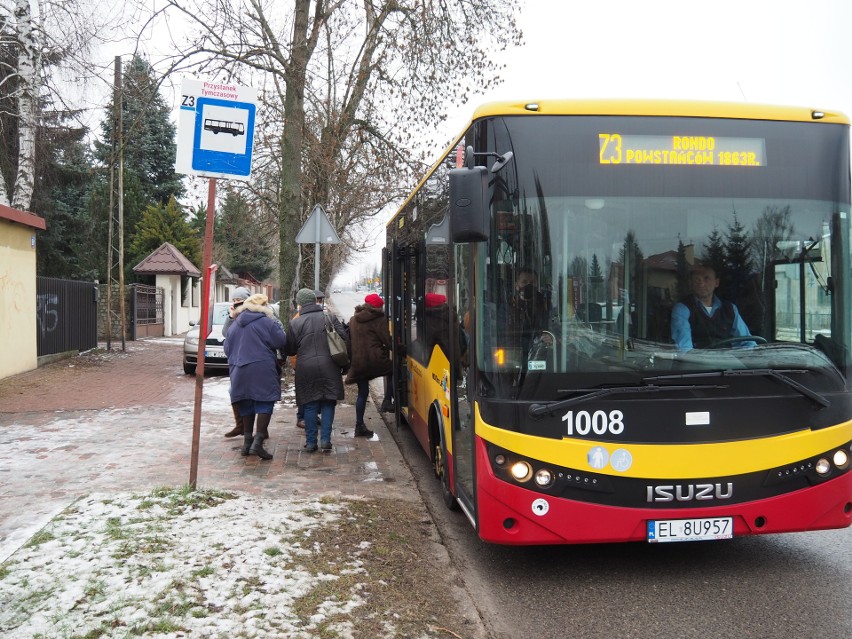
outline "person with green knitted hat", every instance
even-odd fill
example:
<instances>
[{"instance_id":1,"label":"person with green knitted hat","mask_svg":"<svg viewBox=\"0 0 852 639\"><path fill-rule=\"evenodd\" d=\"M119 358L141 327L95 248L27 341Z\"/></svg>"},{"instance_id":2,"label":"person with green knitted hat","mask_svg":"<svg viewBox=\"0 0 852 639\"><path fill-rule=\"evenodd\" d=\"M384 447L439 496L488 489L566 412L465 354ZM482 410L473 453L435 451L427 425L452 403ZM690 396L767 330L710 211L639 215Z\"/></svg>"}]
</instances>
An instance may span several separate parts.
<instances>
[{"instance_id":1,"label":"person with green knitted hat","mask_svg":"<svg viewBox=\"0 0 852 639\"><path fill-rule=\"evenodd\" d=\"M314 290L306 288L301 288L296 294L296 302L298 306L305 306L309 304L317 304L317 298Z\"/></svg>"}]
</instances>

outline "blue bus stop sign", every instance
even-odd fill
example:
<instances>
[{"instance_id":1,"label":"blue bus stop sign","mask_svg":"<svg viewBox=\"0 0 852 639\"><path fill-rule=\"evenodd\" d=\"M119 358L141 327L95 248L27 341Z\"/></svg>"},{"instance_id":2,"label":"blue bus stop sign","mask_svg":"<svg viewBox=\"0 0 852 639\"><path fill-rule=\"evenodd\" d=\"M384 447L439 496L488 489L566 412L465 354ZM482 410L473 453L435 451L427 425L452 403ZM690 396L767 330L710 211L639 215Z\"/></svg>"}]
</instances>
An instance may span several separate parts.
<instances>
[{"instance_id":1,"label":"blue bus stop sign","mask_svg":"<svg viewBox=\"0 0 852 639\"><path fill-rule=\"evenodd\" d=\"M198 98L197 103L197 111L193 144L192 169L202 172L212 172L249 177L251 166L255 113L256 105L242 102L231 102L218 99Z\"/></svg>"},{"instance_id":2,"label":"blue bus stop sign","mask_svg":"<svg viewBox=\"0 0 852 639\"><path fill-rule=\"evenodd\" d=\"M177 157L175 167L178 172L209 177L248 179L251 169L256 108L256 92L253 88L184 79L179 116Z\"/></svg>"}]
</instances>

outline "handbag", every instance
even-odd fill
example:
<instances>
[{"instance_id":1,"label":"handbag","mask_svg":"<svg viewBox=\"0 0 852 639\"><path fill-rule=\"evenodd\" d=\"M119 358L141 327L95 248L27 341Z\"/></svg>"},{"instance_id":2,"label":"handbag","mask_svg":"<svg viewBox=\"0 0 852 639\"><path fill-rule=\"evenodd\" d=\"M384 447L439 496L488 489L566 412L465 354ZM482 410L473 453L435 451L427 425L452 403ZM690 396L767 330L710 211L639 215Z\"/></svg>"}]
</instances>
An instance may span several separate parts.
<instances>
[{"instance_id":1,"label":"handbag","mask_svg":"<svg viewBox=\"0 0 852 639\"><path fill-rule=\"evenodd\" d=\"M329 349L332 361L338 366L342 368L349 366L350 360L346 343L342 336L336 331L330 318L324 314L326 335Z\"/></svg>"}]
</instances>

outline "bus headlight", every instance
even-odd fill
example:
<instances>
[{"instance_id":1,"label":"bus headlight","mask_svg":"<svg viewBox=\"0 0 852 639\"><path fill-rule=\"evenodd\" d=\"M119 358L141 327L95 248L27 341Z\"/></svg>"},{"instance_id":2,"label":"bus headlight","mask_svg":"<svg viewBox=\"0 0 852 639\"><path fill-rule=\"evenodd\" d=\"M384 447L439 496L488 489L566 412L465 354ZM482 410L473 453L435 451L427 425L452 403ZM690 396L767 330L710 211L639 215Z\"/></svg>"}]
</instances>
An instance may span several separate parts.
<instances>
[{"instance_id":1,"label":"bus headlight","mask_svg":"<svg viewBox=\"0 0 852 639\"><path fill-rule=\"evenodd\" d=\"M529 480L532 475L532 468L526 461L517 461L511 467L511 473L514 479L520 482L525 482Z\"/></svg>"},{"instance_id":2,"label":"bus headlight","mask_svg":"<svg viewBox=\"0 0 852 639\"><path fill-rule=\"evenodd\" d=\"M825 476L829 474L831 470L831 465L828 459L824 458L820 458L816 463L815 468L816 472L821 476Z\"/></svg>"},{"instance_id":3,"label":"bus headlight","mask_svg":"<svg viewBox=\"0 0 852 639\"><path fill-rule=\"evenodd\" d=\"M844 469L848 466L849 460L849 455L844 449L840 449L835 452L833 456L833 461L836 467L840 469Z\"/></svg>"},{"instance_id":4,"label":"bus headlight","mask_svg":"<svg viewBox=\"0 0 852 639\"><path fill-rule=\"evenodd\" d=\"M534 480L537 485L542 488L548 487L553 484L554 479L553 475L551 471L547 469L539 469L535 474Z\"/></svg>"}]
</instances>

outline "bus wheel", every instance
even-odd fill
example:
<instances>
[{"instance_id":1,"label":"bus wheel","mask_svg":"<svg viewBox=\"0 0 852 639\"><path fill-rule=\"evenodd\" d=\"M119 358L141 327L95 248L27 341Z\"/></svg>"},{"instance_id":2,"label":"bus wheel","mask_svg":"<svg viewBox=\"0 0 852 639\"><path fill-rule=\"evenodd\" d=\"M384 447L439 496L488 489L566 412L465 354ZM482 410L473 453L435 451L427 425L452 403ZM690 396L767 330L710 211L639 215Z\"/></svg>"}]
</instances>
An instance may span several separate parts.
<instances>
[{"instance_id":1,"label":"bus wheel","mask_svg":"<svg viewBox=\"0 0 852 639\"><path fill-rule=\"evenodd\" d=\"M446 465L447 458L445 449L439 437L434 450L434 461L433 465L435 473L440 482L443 501L449 510L458 510L458 504L456 499L450 490L449 479L449 474Z\"/></svg>"}]
</instances>

